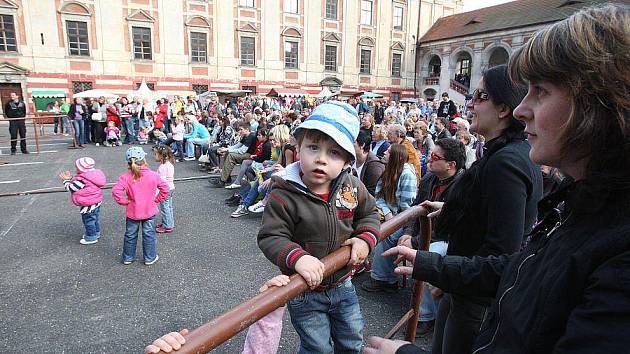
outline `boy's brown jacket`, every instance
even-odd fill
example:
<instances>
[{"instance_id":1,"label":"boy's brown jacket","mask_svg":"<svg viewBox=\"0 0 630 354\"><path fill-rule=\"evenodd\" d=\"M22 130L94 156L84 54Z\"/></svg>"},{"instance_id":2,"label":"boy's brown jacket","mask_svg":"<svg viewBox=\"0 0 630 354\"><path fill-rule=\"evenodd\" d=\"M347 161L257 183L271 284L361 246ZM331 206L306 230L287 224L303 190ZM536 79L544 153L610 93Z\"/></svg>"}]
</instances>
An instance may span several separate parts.
<instances>
[{"instance_id":1,"label":"boy's brown jacket","mask_svg":"<svg viewBox=\"0 0 630 354\"><path fill-rule=\"evenodd\" d=\"M374 200L360 180L344 170L334 182L327 202L309 191L300 178L299 161L286 167L286 179L273 176L273 184L263 216L263 224L258 235L258 245L268 259L279 267L283 274L290 275L296 273L295 264L303 255L310 255L320 259L338 249L346 239L357 237L367 242L371 250L375 245L379 237L380 223ZM349 273L350 267L346 266L322 282L324 286L333 284Z\"/></svg>"}]
</instances>

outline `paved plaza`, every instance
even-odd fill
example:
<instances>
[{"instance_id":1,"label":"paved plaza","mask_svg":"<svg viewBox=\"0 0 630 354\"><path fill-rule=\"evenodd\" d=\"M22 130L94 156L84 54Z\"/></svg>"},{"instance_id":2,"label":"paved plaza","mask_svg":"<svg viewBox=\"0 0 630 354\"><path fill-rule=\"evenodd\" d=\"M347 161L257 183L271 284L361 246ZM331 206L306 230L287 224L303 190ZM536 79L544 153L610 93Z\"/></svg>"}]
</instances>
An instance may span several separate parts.
<instances>
[{"instance_id":1,"label":"paved plaza","mask_svg":"<svg viewBox=\"0 0 630 354\"><path fill-rule=\"evenodd\" d=\"M158 236L159 261L154 266L144 266L141 261L125 267L120 262L124 229L124 209L113 201L110 190L105 190L101 218L102 236L97 244L88 246L79 244L83 229L77 207L72 204L68 193L54 193L0 198L0 319L0 347L15 353L141 353L144 346L166 332L182 328L195 328L256 294L258 286L279 272L263 255L256 245L256 234L262 218L250 215L236 219L228 217L233 210L222 203L229 194L228 190L211 188L206 179L178 182L174 196L176 232ZM112 183L127 168L124 159L125 146L108 148L91 145L82 150L68 149L72 140L64 136L43 140L40 154L8 156L7 143L0 143L0 160L9 164L0 165L0 193L61 186L56 174L66 170L74 171L74 159L91 155ZM364 336L384 335L405 311L410 293L405 288L400 295L367 293L357 289L366 323ZM286 314L279 353L293 353L299 343ZM176 163L176 178L202 175L195 161ZM243 332L213 352L219 353L240 353L245 336ZM8 141L8 129L0 125L0 142ZM366 274L356 279L357 284L364 281ZM151 162L150 166L155 170L157 163ZM138 244L139 258L142 251Z\"/></svg>"}]
</instances>

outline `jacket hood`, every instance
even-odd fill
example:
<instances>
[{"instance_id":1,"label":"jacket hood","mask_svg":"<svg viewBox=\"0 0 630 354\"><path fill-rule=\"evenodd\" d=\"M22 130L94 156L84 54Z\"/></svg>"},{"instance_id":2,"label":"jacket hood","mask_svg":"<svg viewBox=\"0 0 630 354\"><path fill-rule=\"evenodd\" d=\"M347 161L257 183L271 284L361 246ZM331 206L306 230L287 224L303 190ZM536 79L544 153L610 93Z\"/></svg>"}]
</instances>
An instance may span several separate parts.
<instances>
[{"instance_id":1,"label":"jacket hood","mask_svg":"<svg viewBox=\"0 0 630 354\"><path fill-rule=\"evenodd\" d=\"M365 165L376 163L385 164L382 160L377 157L374 153L370 151L364 164Z\"/></svg>"},{"instance_id":2,"label":"jacket hood","mask_svg":"<svg viewBox=\"0 0 630 354\"><path fill-rule=\"evenodd\" d=\"M106 177L104 173L100 170L98 169L93 169L93 170L85 172L79 173L81 174L77 175L83 179L87 180L97 186L100 187L104 186L106 183Z\"/></svg>"}]
</instances>

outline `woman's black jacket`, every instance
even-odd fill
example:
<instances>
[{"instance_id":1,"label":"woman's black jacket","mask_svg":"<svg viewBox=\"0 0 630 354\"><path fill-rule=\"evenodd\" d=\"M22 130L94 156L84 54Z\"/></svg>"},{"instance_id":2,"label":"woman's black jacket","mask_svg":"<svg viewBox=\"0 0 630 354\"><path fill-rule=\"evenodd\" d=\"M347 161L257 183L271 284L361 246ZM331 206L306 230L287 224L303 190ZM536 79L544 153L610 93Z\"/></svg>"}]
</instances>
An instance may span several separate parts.
<instances>
[{"instance_id":1,"label":"woman's black jacket","mask_svg":"<svg viewBox=\"0 0 630 354\"><path fill-rule=\"evenodd\" d=\"M539 210L544 217L534 228L524 249L517 253L510 255L471 258L454 256L441 257L437 254L419 251L415 259L413 277L426 281L450 293L472 296L495 297L477 340L475 354L492 353L629 353L630 339L630 212L630 192L626 191L587 192L583 183L576 183L566 179L559 191L541 200ZM414 347L407 346L396 353L415 353Z\"/></svg>"}]
</instances>

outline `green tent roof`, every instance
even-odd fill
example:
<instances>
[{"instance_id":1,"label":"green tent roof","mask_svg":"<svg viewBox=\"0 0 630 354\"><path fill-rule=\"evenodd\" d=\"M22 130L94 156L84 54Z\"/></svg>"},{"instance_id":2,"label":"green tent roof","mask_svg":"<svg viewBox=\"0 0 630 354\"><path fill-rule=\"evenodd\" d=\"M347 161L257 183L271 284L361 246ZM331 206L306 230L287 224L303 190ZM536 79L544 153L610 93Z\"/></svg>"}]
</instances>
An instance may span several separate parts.
<instances>
[{"instance_id":1,"label":"green tent roof","mask_svg":"<svg viewBox=\"0 0 630 354\"><path fill-rule=\"evenodd\" d=\"M33 90L32 93L32 97L35 98L62 98L67 96L67 94L62 90Z\"/></svg>"}]
</instances>

